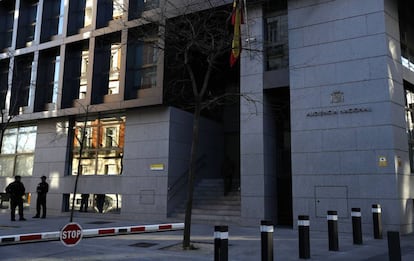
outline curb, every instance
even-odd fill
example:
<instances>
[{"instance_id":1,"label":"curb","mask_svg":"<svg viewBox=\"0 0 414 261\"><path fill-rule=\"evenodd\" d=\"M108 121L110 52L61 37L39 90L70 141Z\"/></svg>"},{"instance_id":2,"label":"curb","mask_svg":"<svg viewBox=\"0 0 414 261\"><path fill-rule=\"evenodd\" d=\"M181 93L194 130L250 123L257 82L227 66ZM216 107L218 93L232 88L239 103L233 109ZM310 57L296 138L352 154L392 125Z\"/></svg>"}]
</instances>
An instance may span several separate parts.
<instances>
[{"instance_id":1,"label":"curb","mask_svg":"<svg viewBox=\"0 0 414 261\"><path fill-rule=\"evenodd\" d=\"M145 225L139 226L117 227L102 228L92 229L83 229L82 231L83 237L89 237L110 236L132 234L145 233L158 232L180 230L184 230L184 223L173 223L169 224L163 224ZM0 246L13 244L26 243L46 241L53 241L60 240L60 235L61 231L56 231L52 232L47 232L28 234L9 235L5 236L0 236Z\"/></svg>"}]
</instances>

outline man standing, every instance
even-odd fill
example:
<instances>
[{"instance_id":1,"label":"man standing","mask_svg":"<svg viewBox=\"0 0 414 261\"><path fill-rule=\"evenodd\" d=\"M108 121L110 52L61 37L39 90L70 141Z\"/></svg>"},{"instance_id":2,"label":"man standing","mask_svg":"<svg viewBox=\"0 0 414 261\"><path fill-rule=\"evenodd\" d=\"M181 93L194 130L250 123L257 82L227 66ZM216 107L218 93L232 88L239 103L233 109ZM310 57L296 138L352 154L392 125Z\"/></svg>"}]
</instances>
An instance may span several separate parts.
<instances>
[{"instance_id":1,"label":"man standing","mask_svg":"<svg viewBox=\"0 0 414 261\"><path fill-rule=\"evenodd\" d=\"M26 220L23 215L23 197L25 194L25 188L22 182L21 181L21 176L17 175L15 177L15 181L9 184L6 188L6 193L8 193L10 197L11 217L11 221L15 221L15 212L17 206L20 219L19 217L20 222Z\"/></svg>"},{"instance_id":2,"label":"man standing","mask_svg":"<svg viewBox=\"0 0 414 261\"><path fill-rule=\"evenodd\" d=\"M88 212L89 194L84 194L84 192L81 196L81 201L80 210L78 211L83 212Z\"/></svg>"},{"instance_id":3,"label":"man standing","mask_svg":"<svg viewBox=\"0 0 414 261\"><path fill-rule=\"evenodd\" d=\"M36 190L37 192L36 212L36 215L32 217L35 218L39 218L40 216L40 210L42 207L42 217L40 218L46 218L46 195L48 192L49 185L48 184L46 181L46 176L42 176L41 178L41 182L38 185Z\"/></svg>"}]
</instances>

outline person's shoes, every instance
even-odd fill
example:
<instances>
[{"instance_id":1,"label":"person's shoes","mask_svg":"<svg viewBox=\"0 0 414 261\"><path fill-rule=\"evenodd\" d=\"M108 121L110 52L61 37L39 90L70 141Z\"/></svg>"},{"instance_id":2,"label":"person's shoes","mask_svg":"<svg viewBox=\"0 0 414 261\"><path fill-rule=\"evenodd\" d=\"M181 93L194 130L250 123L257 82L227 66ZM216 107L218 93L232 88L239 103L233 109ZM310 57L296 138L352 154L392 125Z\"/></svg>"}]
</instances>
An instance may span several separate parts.
<instances>
[{"instance_id":1,"label":"person's shoes","mask_svg":"<svg viewBox=\"0 0 414 261\"><path fill-rule=\"evenodd\" d=\"M40 218L44 219L47 217L43 216Z\"/></svg>"},{"instance_id":2,"label":"person's shoes","mask_svg":"<svg viewBox=\"0 0 414 261\"><path fill-rule=\"evenodd\" d=\"M26 221L26 219L24 218L20 218L19 221Z\"/></svg>"},{"instance_id":3,"label":"person's shoes","mask_svg":"<svg viewBox=\"0 0 414 261\"><path fill-rule=\"evenodd\" d=\"M11 221L17 221L15 219L11 219Z\"/></svg>"},{"instance_id":4,"label":"person's shoes","mask_svg":"<svg viewBox=\"0 0 414 261\"><path fill-rule=\"evenodd\" d=\"M36 215L31 218L40 218L38 217L40 216Z\"/></svg>"}]
</instances>

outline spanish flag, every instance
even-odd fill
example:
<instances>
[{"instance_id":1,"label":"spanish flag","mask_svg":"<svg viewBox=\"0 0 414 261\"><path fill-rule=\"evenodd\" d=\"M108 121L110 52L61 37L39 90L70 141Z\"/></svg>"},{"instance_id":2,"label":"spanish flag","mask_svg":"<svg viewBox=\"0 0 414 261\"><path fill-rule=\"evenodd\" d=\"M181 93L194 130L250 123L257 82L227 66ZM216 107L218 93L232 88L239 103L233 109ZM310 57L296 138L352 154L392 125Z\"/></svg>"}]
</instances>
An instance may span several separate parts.
<instances>
[{"instance_id":1,"label":"spanish flag","mask_svg":"<svg viewBox=\"0 0 414 261\"><path fill-rule=\"evenodd\" d=\"M233 5L233 9L232 13L231 22L234 28L233 38L232 43L232 48L230 58L230 65L232 68L237 61L240 55L241 51L241 37L240 26L242 22L243 18L242 17L242 9L241 0L234 0Z\"/></svg>"}]
</instances>

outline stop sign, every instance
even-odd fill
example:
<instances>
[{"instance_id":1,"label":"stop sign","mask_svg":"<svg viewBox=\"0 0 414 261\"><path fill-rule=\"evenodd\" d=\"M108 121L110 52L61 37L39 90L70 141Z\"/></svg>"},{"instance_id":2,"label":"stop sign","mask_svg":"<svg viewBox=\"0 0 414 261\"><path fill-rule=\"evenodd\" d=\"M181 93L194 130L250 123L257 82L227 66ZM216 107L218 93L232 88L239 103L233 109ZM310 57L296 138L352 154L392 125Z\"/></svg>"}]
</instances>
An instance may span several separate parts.
<instances>
[{"instance_id":1,"label":"stop sign","mask_svg":"<svg viewBox=\"0 0 414 261\"><path fill-rule=\"evenodd\" d=\"M61 230L60 235L60 239L62 243L66 246L71 247L77 245L80 241L82 237L82 229L80 225L76 223L67 223Z\"/></svg>"}]
</instances>

